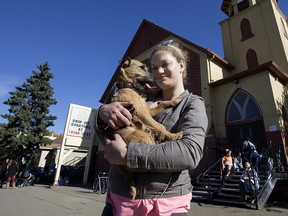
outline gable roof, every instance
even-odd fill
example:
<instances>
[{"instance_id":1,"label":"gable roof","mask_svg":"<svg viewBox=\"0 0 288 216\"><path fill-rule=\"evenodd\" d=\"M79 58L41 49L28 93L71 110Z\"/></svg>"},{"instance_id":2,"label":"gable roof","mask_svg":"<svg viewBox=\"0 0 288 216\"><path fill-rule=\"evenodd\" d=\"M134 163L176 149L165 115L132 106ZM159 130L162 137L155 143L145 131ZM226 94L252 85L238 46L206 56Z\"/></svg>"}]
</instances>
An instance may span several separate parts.
<instances>
[{"instance_id":1,"label":"gable roof","mask_svg":"<svg viewBox=\"0 0 288 216\"><path fill-rule=\"evenodd\" d=\"M62 143L63 137L63 135L59 135L55 140L53 140L51 144L44 146L40 147L43 148L47 148L51 149L60 147Z\"/></svg>"},{"instance_id":2,"label":"gable roof","mask_svg":"<svg viewBox=\"0 0 288 216\"><path fill-rule=\"evenodd\" d=\"M234 67L210 49L206 49L180 36L161 27L145 19L144 18L138 29L122 58L128 57L134 58L140 54L151 48L160 42L164 40L169 37L177 38L184 43L206 54L210 57L214 57L212 61L222 66L229 70L235 69ZM116 76L119 70L119 65L115 71L100 100L101 103L104 103L106 97L115 82ZM139 43L142 46L138 46Z\"/></svg>"}]
</instances>

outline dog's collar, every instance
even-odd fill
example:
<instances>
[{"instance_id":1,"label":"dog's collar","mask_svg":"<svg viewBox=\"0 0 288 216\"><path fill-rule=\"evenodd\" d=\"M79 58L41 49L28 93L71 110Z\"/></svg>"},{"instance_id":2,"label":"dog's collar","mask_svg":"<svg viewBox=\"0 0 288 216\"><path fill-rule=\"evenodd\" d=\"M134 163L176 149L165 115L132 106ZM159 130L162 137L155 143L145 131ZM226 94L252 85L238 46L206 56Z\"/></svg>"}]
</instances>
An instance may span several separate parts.
<instances>
[{"instance_id":1,"label":"dog's collar","mask_svg":"<svg viewBox=\"0 0 288 216\"><path fill-rule=\"evenodd\" d=\"M134 87L132 83L124 82L117 82L113 85L112 90L112 95L113 97L117 96L119 90L125 88L129 88L133 89Z\"/></svg>"},{"instance_id":2,"label":"dog's collar","mask_svg":"<svg viewBox=\"0 0 288 216\"><path fill-rule=\"evenodd\" d=\"M132 83L124 82L116 82L115 84L118 89L129 88L134 88L134 87Z\"/></svg>"}]
</instances>

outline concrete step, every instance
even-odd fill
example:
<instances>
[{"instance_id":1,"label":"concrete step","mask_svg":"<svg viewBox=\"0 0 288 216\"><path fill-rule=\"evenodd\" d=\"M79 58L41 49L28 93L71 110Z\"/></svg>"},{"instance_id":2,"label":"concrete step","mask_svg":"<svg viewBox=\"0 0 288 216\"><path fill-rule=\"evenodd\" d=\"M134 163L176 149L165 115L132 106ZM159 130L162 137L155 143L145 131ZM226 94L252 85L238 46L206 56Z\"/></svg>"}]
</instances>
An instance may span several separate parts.
<instances>
[{"instance_id":1,"label":"concrete step","mask_svg":"<svg viewBox=\"0 0 288 216\"><path fill-rule=\"evenodd\" d=\"M224 193L230 193L228 194L233 193L239 193L240 189L239 191L239 188L221 188L221 192Z\"/></svg>"},{"instance_id":2,"label":"concrete step","mask_svg":"<svg viewBox=\"0 0 288 216\"><path fill-rule=\"evenodd\" d=\"M209 196L209 192L207 191L193 190L192 193L193 197L194 195L201 196L199 195L204 196Z\"/></svg>"},{"instance_id":3,"label":"concrete step","mask_svg":"<svg viewBox=\"0 0 288 216\"><path fill-rule=\"evenodd\" d=\"M192 191L194 201L202 202L206 202L208 201L214 204L226 205L227 206L232 205L236 206L251 207L251 205L254 209L256 205L254 203L253 205L246 202L240 202L240 193L239 184L240 178L242 174L242 171L238 172L233 172L228 180L224 180L220 178L220 171L215 171L203 176L198 182L194 184L193 193ZM267 180L267 175L260 173L259 178L260 176L260 189L264 185ZM208 193L211 192L211 194Z\"/></svg>"},{"instance_id":4,"label":"concrete step","mask_svg":"<svg viewBox=\"0 0 288 216\"><path fill-rule=\"evenodd\" d=\"M239 184L233 183L227 183L223 184L223 187L228 188L236 188L234 189L238 188L239 190Z\"/></svg>"},{"instance_id":5,"label":"concrete step","mask_svg":"<svg viewBox=\"0 0 288 216\"><path fill-rule=\"evenodd\" d=\"M217 194L217 197L214 198L222 198L223 199L224 198L234 200L240 200L241 197L240 194L229 194L220 192L220 193Z\"/></svg>"},{"instance_id":6,"label":"concrete step","mask_svg":"<svg viewBox=\"0 0 288 216\"><path fill-rule=\"evenodd\" d=\"M218 189L217 187L202 186L194 186L193 189L193 191L208 191L206 192L210 191L214 191Z\"/></svg>"}]
</instances>

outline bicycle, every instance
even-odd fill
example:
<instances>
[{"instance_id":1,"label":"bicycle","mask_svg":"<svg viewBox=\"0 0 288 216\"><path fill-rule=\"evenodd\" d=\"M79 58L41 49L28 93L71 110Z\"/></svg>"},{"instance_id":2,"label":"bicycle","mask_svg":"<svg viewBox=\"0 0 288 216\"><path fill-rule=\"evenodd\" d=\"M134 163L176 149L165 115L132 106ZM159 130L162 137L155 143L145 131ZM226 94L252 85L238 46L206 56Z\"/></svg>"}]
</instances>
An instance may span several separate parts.
<instances>
[{"instance_id":1,"label":"bicycle","mask_svg":"<svg viewBox=\"0 0 288 216\"><path fill-rule=\"evenodd\" d=\"M102 172L100 172L95 175L93 184L92 189L94 193L105 194L107 192L108 188L108 173Z\"/></svg>"}]
</instances>

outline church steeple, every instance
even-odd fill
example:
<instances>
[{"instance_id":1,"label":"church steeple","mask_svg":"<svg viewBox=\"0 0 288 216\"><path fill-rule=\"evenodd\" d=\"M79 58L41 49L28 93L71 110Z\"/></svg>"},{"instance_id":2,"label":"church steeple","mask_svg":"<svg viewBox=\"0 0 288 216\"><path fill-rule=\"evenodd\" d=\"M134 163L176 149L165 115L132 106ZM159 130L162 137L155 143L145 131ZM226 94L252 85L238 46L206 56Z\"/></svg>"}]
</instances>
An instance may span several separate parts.
<instances>
[{"instance_id":1,"label":"church steeple","mask_svg":"<svg viewBox=\"0 0 288 216\"><path fill-rule=\"evenodd\" d=\"M288 34L287 19L278 6L278 0L223 0L221 10L229 17L220 23L221 27L224 52L224 58L230 63L235 66L235 73L249 69L265 63L273 61L283 69L288 72Z\"/></svg>"},{"instance_id":2,"label":"church steeple","mask_svg":"<svg viewBox=\"0 0 288 216\"><path fill-rule=\"evenodd\" d=\"M261 2L261 0L223 0L222 4L221 9L226 15L230 17L237 13L242 11L256 4ZM278 0L272 0L276 3L278 3Z\"/></svg>"}]
</instances>

